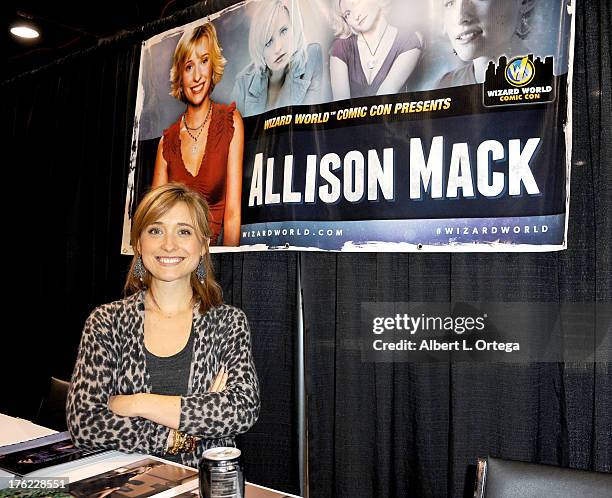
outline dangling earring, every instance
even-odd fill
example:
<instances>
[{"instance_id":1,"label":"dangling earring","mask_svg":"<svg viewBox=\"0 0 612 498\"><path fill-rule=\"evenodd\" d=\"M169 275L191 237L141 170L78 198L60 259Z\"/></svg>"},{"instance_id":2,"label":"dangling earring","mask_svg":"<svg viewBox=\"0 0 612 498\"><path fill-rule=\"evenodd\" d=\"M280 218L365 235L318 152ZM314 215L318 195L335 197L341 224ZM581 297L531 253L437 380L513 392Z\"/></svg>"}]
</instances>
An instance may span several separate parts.
<instances>
[{"instance_id":1,"label":"dangling earring","mask_svg":"<svg viewBox=\"0 0 612 498\"><path fill-rule=\"evenodd\" d=\"M196 269L196 276L199 281L203 285L206 277L206 268L204 263L204 259L202 256Z\"/></svg>"},{"instance_id":2,"label":"dangling earring","mask_svg":"<svg viewBox=\"0 0 612 498\"><path fill-rule=\"evenodd\" d=\"M145 269L142 260L141 256L138 256L138 258L135 263L132 272L134 276L142 282L145 275Z\"/></svg>"},{"instance_id":3,"label":"dangling earring","mask_svg":"<svg viewBox=\"0 0 612 498\"><path fill-rule=\"evenodd\" d=\"M517 36L521 39L525 39L528 35L530 31L530 27L527 20L527 15L526 13L522 13L520 22L518 27L516 31Z\"/></svg>"}]
</instances>

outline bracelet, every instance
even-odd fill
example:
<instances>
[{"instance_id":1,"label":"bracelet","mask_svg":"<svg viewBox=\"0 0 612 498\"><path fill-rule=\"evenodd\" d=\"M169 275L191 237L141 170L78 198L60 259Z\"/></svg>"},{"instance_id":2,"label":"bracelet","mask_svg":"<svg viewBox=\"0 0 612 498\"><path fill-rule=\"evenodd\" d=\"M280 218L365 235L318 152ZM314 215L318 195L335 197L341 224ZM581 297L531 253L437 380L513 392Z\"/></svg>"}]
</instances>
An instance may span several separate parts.
<instances>
[{"instance_id":1,"label":"bracelet","mask_svg":"<svg viewBox=\"0 0 612 498\"><path fill-rule=\"evenodd\" d=\"M171 448L167 452L172 455L175 455L179 453L183 453L192 452L195 450L197 443L197 439L193 436L187 434L183 432L177 430L173 430L173 443Z\"/></svg>"}]
</instances>

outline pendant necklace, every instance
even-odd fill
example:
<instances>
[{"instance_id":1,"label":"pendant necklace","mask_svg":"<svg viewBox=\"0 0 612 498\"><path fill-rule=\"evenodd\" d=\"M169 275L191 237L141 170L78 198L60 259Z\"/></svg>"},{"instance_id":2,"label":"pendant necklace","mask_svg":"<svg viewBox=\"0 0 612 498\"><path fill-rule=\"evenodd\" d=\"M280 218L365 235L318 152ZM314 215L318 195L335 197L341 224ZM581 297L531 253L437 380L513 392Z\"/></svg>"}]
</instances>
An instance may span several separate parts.
<instances>
[{"instance_id":1,"label":"pendant necklace","mask_svg":"<svg viewBox=\"0 0 612 498\"><path fill-rule=\"evenodd\" d=\"M183 114L183 123L188 134L195 141L191 148L193 154L195 154L197 150L198 139L202 132L204 128L204 126L208 120L211 112L212 106L212 101L210 101L208 110L204 120L198 127L191 128L187 125L186 118L186 113ZM197 131L196 135L193 134L192 131Z\"/></svg>"},{"instance_id":2,"label":"pendant necklace","mask_svg":"<svg viewBox=\"0 0 612 498\"><path fill-rule=\"evenodd\" d=\"M387 31L389 24L387 23L383 32L379 39L378 43L374 51L372 51L370 46L365 38L365 36L361 33L363 40L365 43L371 56L371 57L367 62L367 68L371 71L375 68L378 62L377 58L375 56L382 41Z\"/></svg>"}]
</instances>

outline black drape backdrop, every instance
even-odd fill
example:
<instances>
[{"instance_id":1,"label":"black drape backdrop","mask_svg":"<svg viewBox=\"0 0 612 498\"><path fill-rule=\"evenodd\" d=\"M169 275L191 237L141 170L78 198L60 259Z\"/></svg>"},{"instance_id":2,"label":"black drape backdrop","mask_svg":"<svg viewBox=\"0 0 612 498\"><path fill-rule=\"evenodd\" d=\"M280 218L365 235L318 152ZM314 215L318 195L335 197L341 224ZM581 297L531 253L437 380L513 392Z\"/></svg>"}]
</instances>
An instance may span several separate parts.
<instances>
[{"instance_id":1,"label":"black drape backdrop","mask_svg":"<svg viewBox=\"0 0 612 498\"><path fill-rule=\"evenodd\" d=\"M608 364L362 364L356 334L361 301L440 301L457 300L588 301L610 302L612 290L610 261L612 124L610 92L610 2L587 0L578 3L574 98L574 143L568 251L546 254L282 254L228 254L214 258L227 301L244 308L252 325L255 355L262 386L262 411L259 422L240 442L246 453L250 480L292 492L299 490L296 400L296 267L301 264L306 342L309 488L311 497L463 496L468 466L484 454L608 471L612 471L612 367ZM70 376L84 319L94 306L119 298L129 260L119 252L141 40L219 9L230 2L211 2L2 85L2 111L5 140L3 202L5 303L2 346L4 373L0 412L32 418L49 375Z\"/></svg>"},{"instance_id":2,"label":"black drape backdrop","mask_svg":"<svg viewBox=\"0 0 612 498\"><path fill-rule=\"evenodd\" d=\"M225 300L243 309L248 317L253 336L253 354L260 382L261 412L258 422L248 433L240 437L238 443L244 453L247 480L296 494L300 493L298 425L297 378L297 342L296 289L297 259L296 254L267 253L263 254L249 253L217 255L214 259L224 291Z\"/></svg>"},{"instance_id":3,"label":"black drape backdrop","mask_svg":"<svg viewBox=\"0 0 612 498\"><path fill-rule=\"evenodd\" d=\"M351 254L329 255L301 254L307 361L309 485L310 497L457 497L470 495L470 471L477 458L486 455L610 472L612 468L612 364L467 364L378 364L361 362L359 338L359 315L361 302L408 301L463 301L598 302L610 307L612 288L610 250L612 219L612 143L610 3L596 0L578 2L573 107L574 111L569 246L568 251L542 254Z\"/></svg>"}]
</instances>

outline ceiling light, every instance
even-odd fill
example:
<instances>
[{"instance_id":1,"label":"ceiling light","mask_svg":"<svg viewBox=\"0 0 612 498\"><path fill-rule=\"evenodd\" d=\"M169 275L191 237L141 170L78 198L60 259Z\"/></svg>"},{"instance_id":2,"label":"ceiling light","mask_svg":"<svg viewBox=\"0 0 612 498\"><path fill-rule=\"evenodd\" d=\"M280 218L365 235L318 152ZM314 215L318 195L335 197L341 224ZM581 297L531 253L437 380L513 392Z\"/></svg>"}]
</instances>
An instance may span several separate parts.
<instances>
[{"instance_id":1,"label":"ceiling light","mask_svg":"<svg viewBox=\"0 0 612 498\"><path fill-rule=\"evenodd\" d=\"M10 29L11 33L16 36L22 38L26 38L30 39L39 37L39 32L29 27L23 26L15 26Z\"/></svg>"}]
</instances>

